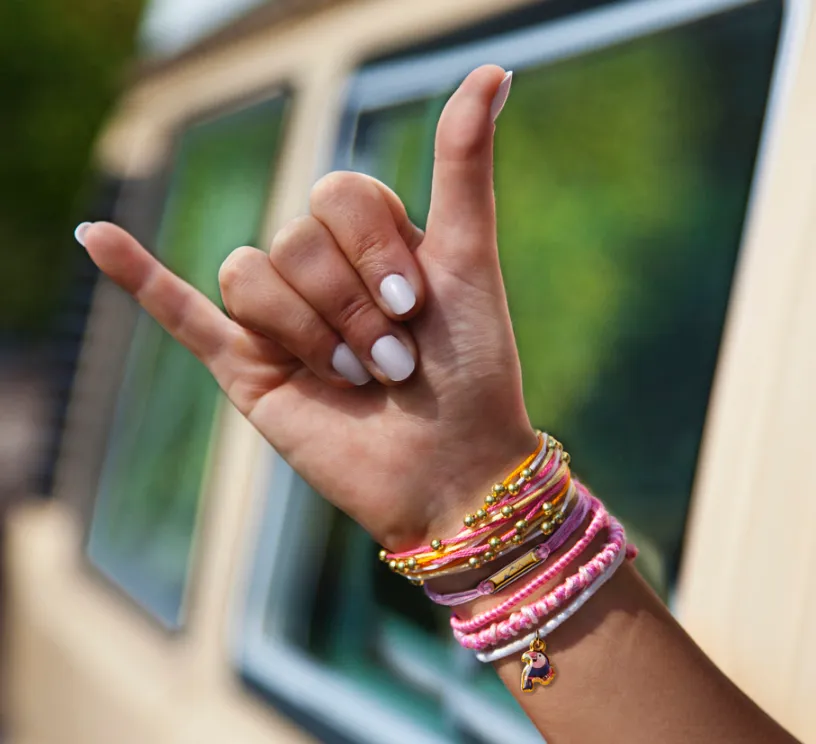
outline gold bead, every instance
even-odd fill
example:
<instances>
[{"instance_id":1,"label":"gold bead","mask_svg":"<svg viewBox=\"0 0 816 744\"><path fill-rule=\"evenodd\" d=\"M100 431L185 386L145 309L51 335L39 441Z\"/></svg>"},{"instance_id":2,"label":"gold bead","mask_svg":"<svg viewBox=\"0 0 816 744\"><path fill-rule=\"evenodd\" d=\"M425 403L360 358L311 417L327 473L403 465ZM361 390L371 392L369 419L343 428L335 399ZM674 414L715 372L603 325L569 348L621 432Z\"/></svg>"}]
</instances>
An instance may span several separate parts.
<instances>
[{"instance_id":1,"label":"gold bead","mask_svg":"<svg viewBox=\"0 0 816 744\"><path fill-rule=\"evenodd\" d=\"M489 541L489 545L493 548L496 549L500 547L502 543L501 539L497 537L491 537Z\"/></svg>"},{"instance_id":2,"label":"gold bead","mask_svg":"<svg viewBox=\"0 0 816 744\"><path fill-rule=\"evenodd\" d=\"M544 534L547 535L551 534L554 530L554 524L550 521L544 521L541 525L541 529Z\"/></svg>"},{"instance_id":3,"label":"gold bead","mask_svg":"<svg viewBox=\"0 0 816 744\"><path fill-rule=\"evenodd\" d=\"M550 436L548 440L547 446L549 450L555 449L558 444L557 439L556 441L554 437Z\"/></svg>"},{"instance_id":4,"label":"gold bead","mask_svg":"<svg viewBox=\"0 0 816 744\"><path fill-rule=\"evenodd\" d=\"M384 562L386 560L387 556L387 551L383 549L379 551L379 560Z\"/></svg>"},{"instance_id":5,"label":"gold bead","mask_svg":"<svg viewBox=\"0 0 816 744\"><path fill-rule=\"evenodd\" d=\"M551 502L547 501L542 504L541 508L544 513L548 515L552 513L554 506Z\"/></svg>"},{"instance_id":6,"label":"gold bead","mask_svg":"<svg viewBox=\"0 0 816 744\"><path fill-rule=\"evenodd\" d=\"M562 455L561 459L563 464L569 465L571 461L571 458L569 453L565 451Z\"/></svg>"},{"instance_id":7,"label":"gold bead","mask_svg":"<svg viewBox=\"0 0 816 744\"><path fill-rule=\"evenodd\" d=\"M478 520L482 520L486 518L487 517L487 513L484 509L480 508L481 509L478 509L475 515Z\"/></svg>"},{"instance_id":8,"label":"gold bead","mask_svg":"<svg viewBox=\"0 0 816 744\"><path fill-rule=\"evenodd\" d=\"M399 561L397 564L397 571L402 572L404 572L405 568L405 564L406 565L404 561Z\"/></svg>"},{"instance_id":9,"label":"gold bead","mask_svg":"<svg viewBox=\"0 0 816 744\"><path fill-rule=\"evenodd\" d=\"M412 557L413 558L409 558L407 562L406 560L406 565L409 570L413 570L417 567L417 563L416 559Z\"/></svg>"},{"instance_id":10,"label":"gold bead","mask_svg":"<svg viewBox=\"0 0 816 744\"><path fill-rule=\"evenodd\" d=\"M475 568L479 567L480 563L478 559L474 556L469 559L468 563L470 567L471 568Z\"/></svg>"},{"instance_id":11,"label":"gold bead","mask_svg":"<svg viewBox=\"0 0 816 744\"><path fill-rule=\"evenodd\" d=\"M487 551L483 554L483 558L486 562L494 559L495 555L493 551Z\"/></svg>"},{"instance_id":12,"label":"gold bead","mask_svg":"<svg viewBox=\"0 0 816 744\"><path fill-rule=\"evenodd\" d=\"M503 516L508 517L512 516L513 512L513 508L511 505L507 505L502 508L501 512Z\"/></svg>"},{"instance_id":13,"label":"gold bead","mask_svg":"<svg viewBox=\"0 0 816 744\"><path fill-rule=\"evenodd\" d=\"M531 479L533 475L533 471L529 468L524 468L521 472L520 476L526 480L530 480Z\"/></svg>"},{"instance_id":14,"label":"gold bead","mask_svg":"<svg viewBox=\"0 0 816 744\"><path fill-rule=\"evenodd\" d=\"M507 487L507 492L513 495L517 494L519 491L519 486L515 483L510 483Z\"/></svg>"},{"instance_id":15,"label":"gold bead","mask_svg":"<svg viewBox=\"0 0 816 744\"><path fill-rule=\"evenodd\" d=\"M397 568L397 564L396 560L391 559L388 564L390 569L395 571Z\"/></svg>"},{"instance_id":16,"label":"gold bead","mask_svg":"<svg viewBox=\"0 0 816 744\"><path fill-rule=\"evenodd\" d=\"M528 522L524 519L520 519L522 520L517 521L515 525L516 530L520 531L521 532L525 531L528 527Z\"/></svg>"},{"instance_id":17,"label":"gold bead","mask_svg":"<svg viewBox=\"0 0 816 744\"><path fill-rule=\"evenodd\" d=\"M464 517L464 522L465 526L470 527L472 527L475 523L475 518L473 515L469 514Z\"/></svg>"},{"instance_id":18,"label":"gold bead","mask_svg":"<svg viewBox=\"0 0 816 744\"><path fill-rule=\"evenodd\" d=\"M522 536L518 534L517 534L512 537L512 542L516 544L520 544L523 540Z\"/></svg>"},{"instance_id":19,"label":"gold bead","mask_svg":"<svg viewBox=\"0 0 816 744\"><path fill-rule=\"evenodd\" d=\"M560 525L561 524L565 521L566 517L563 511L557 515L554 519L555 522Z\"/></svg>"},{"instance_id":20,"label":"gold bead","mask_svg":"<svg viewBox=\"0 0 816 744\"><path fill-rule=\"evenodd\" d=\"M501 483L497 483L492 486L492 493L499 496L504 494L507 488Z\"/></svg>"},{"instance_id":21,"label":"gold bead","mask_svg":"<svg viewBox=\"0 0 816 744\"><path fill-rule=\"evenodd\" d=\"M491 506L496 503L497 499L493 494L488 494L485 499L485 503L489 506Z\"/></svg>"},{"instance_id":22,"label":"gold bead","mask_svg":"<svg viewBox=\"0 0 816 744\"><path fill-rule=\"evenodd\" d=\"M442 546L441 540L437 539L433 539L430 543L432 549L436 551L440 550Z\"/></svg>"}]
</instances>

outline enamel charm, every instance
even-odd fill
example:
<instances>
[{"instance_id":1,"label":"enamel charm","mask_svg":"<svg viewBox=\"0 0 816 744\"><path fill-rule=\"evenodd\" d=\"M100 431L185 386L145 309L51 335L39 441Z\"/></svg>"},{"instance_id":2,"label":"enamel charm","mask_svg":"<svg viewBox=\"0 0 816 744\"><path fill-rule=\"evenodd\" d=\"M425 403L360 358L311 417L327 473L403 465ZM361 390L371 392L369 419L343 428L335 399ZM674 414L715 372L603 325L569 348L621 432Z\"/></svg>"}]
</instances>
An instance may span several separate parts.
<instances>
[{"instance_id":1,"label":"enamel charm","mask_svg":"<svg viewBox=\"0 0 816 744\"><path fill-rule=\"evenodd\" d=\"M547 686L552 683L556 675L555 670L545 652L546 648L546 643L537 636L531 641L529 650L522 654L521 660L524 665L521 675L521 691L526 692L533 692L536 684Z\"/></svg>"}]
</instances>

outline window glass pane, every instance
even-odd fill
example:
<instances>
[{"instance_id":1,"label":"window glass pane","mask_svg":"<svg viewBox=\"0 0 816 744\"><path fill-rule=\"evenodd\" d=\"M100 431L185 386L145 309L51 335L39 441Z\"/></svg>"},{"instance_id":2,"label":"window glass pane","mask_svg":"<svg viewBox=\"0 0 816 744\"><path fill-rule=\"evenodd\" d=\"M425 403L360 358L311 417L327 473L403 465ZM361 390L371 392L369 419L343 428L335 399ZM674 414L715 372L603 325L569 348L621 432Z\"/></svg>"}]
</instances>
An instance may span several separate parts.
<instances>
[{"instance_id":1,"label":"window glass pane","mask_svg":"<svg viewBox=\"0 0 816 744\"><path fill-rule=\"evenodd\" d=\"M132 342L109 443L87 547L91 561L169 627L180 626L199 500L220 393L208 372L190 353L175 342L146 314L139 318ZM237 245L255 242L268 199L268 189L282 130L284 102L277 99L188 128L179 141L158 238L158 254L169 267L220 304L217 275L220 264Z\"/></svg>"},{"instance_id":2,"label":"window glass pane","mask_svg":"<svg viewBox=\"0 0 816 744\"><path fill-rule=\"evenodd\" d=\"M780 0L760 0L728 12L548 64L517 66L512 93L497 125L495 176L501 257L523 367L526 399L534 424L548 428L568 445L578 474L622 516L641 550L640 568L664 598L669 596L677 567L696 462L757 153L781 21ZM446 614L376 561L377 547L343 515L328 510L323 560L312 578L315 600L297 621L309 630L297 643L323 672L376 691L376 699L452 741L503 741L506 735L484 731L467 711L499 711L524 720L493 672L453 645ZM384 180L405 200L410 216L422 226L427 215L435 124L446 94L395 105L372 103L350 113L356 123L339 161ZM448 692L452 688L468 693L469 706L456 708Z\"/></svg>"}]
</instances>

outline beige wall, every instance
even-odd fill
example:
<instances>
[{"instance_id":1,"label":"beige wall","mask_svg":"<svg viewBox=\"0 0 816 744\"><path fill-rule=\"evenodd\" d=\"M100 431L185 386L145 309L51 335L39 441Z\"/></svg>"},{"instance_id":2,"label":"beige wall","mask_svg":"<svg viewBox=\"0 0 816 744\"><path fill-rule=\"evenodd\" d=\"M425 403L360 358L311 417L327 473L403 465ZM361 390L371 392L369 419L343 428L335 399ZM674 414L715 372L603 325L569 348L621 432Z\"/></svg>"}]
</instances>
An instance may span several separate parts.
<instances>
[{"instance_id":1,"label":"beige wall","mask_svg":"<svg viewBox=\"0 0 816 744\"><path fill-rule=\"evenodd\" d=\"M816 31L811 23L804 31L802 54L770 145L739 271L706 435L678 601L681 620L708 652L744 689L806 742L816 738L816 676L816 633L809 631L816 613L816 469L810 464L811 424L816 419L816 258L814 242L816 190ZM255 476L261 463L258 436L231 408L224 408L208 493L186 631L168 637L90 573L81 562L82 529L74 511L61 502L22 509L11 520L9 593L10 715L16 744L99 744L141 742L305 741L290 723L237 687L227 648L230 623L247 571L247 541L259 504ZM342 3L311 18L296 19L140 82L124 97L99 143L99 157L107 169L124 176L149 175L161 162L174 127L193 115L287 82L298 90L277 183L287 185L272 193L265 239L285 220L303 210L310 185L328 161L344 80L357 61L399 43L410 42L495 12L492 0L372 0ZM105 369L104 345L88 343L69 417L69 434L81 431ZM86 454L77 449L60 464L57 493L70 503L89 489L82 477ZM90 334L97 340L115 332L109 289L99 290ZM504 0L504 9L524 2Z\"/></svg>"},{"instance_id":2,"label":"beige wall","mask_svg":"<svg viewBox=\"0 0 816 744\"><path fill-rule=\"evenodd\" d=\"M774 135L741 261L706 431L680 591L680 618L706 651L755 699L806 741L816 741L816 566L816 470L813 456L816 434L816 155L816 25L811 18L804 28L801 58L791 82L791 97ZM762 660L762 673L757 673L757 657Z\"/></svg>"}]
</instances>

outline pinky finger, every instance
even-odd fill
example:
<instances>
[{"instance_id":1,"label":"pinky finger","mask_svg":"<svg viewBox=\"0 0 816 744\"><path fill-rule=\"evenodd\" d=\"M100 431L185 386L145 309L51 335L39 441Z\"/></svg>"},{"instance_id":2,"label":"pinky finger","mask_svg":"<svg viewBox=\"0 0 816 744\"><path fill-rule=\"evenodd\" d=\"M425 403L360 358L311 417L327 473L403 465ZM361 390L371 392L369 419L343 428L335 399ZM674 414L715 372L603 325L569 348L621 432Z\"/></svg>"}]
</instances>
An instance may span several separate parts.
<instances>
[{"instance_id":1,"label":"pinky finger","mask_svg":"<svg viewBox=\"0 0 816 744\"><path fill-rule=\"evenodd\" d=\"M235 326L208 298L168 269L124 230L109 222L84 223L77 228L75 235L99 269L137 300L142 307L178 341L210 368L215 357L228 341Z\"/></svg>"}]
</instances>

